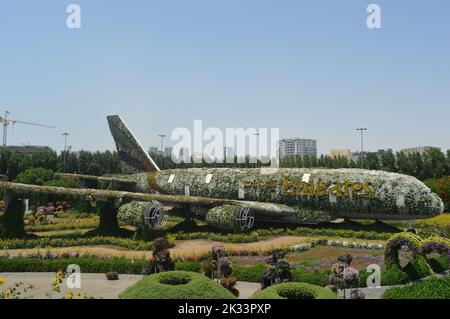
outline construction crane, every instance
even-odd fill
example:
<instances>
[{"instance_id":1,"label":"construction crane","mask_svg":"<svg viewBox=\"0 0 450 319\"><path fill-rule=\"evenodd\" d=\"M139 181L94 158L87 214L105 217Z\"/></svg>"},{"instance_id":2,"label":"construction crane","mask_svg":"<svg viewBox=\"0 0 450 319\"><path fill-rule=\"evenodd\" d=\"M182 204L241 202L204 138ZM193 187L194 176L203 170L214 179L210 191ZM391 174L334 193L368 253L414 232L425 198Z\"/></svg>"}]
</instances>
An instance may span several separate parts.
<instances>
[{"instance_id":1,"label":"construction crane","mask_svg":"<svg viewBox=\"0 0 450 319\"><path fill-rule=\"evenodd\" d=\"M9 111L6 111L4 117L0 117L0 123L3 123L3 146L6 147L7 145L7 141L8 127L11 123L13 125L18 124L22 124L40 127L56 129L56 127L37 123L28 122L7 118L10 113Z\"/></svg>"}]
</instances>

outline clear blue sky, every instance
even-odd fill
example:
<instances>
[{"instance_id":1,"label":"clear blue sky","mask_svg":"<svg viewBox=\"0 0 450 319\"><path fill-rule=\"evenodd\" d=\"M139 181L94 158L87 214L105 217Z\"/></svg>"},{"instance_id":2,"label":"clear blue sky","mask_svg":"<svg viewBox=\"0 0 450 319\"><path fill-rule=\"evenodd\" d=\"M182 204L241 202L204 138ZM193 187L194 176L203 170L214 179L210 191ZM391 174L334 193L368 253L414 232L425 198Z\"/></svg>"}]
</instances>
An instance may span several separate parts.
<instances>
[{"instance_id":1,"label":"clear blue sky","mask_svg":"<svg viewBox=\"0 0 450 319\"><path fill-rule=\"evenodd\" d=\"M359 149L359 138L354 128L362 126L369 128L366 140L368 149L389 148L397 149L419 145L432 145L450 149L450 0L415 1L309 0L158 0L108 1L104 0L40 1L0 0L0 113L9 110L15 118L51 124L59 127L57 131L21 126L10 128L10 144L30 143L62 149L64 139L60 134L66 130L71 134L70 143L74 149L102 150L115 148L104 117L115 112L123 116L145 146L158 145L158 133L169 134L176 127L192 128L194 119L203 119L205 126L226 127L280 127L282 137L295 136L318 139L320 153L326 153L331 148ZM366 27L366 6L371 3L380 4L382 11L382 30L371 30ZM66 26L66 6L74 2L81 6L82 29L69 31Z\"/></svg>"}]
</instances>

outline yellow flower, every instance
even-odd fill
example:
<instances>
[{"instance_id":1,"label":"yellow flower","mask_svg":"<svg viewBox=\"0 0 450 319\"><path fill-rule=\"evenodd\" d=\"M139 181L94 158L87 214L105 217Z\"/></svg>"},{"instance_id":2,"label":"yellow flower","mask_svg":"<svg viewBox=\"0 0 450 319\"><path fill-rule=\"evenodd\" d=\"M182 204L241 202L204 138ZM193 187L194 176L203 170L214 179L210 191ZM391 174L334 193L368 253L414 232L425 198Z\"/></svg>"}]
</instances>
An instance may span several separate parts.
<instances>
[{"instance_id":1,"label":"yellow flower","mask_svg":"<svg viewBox=\"0 0 450 319\"><path fill-rule=\"evenodd\" d=\"M0 277L0 286L2 286L5 282L4 278Z\"/></svg>"}]
</instances>

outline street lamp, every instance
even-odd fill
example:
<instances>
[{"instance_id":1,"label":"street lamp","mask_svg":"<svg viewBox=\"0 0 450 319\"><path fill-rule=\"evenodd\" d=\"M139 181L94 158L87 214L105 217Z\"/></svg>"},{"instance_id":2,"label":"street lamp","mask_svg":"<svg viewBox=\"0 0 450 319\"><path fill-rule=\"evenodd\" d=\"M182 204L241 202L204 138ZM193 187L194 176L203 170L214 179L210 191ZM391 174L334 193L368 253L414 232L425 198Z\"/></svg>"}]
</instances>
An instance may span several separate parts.
<instances>
[{"instance_id":1,"label":"street lamp","mask_svg":"<svg viewBox=\"0 0 450 319\"><path fill-rule=\"evenodd\" d=\"M69 134L66 132L62 134L64 136L65 142L64 146L63 163L63 173L66 173L66 161L67 145L67 139L70 134Z\"/></svg>"},{"instance_id":2,"label":"street lamp","mask_svg":"<svg viewBox=\"0 0 450 319\"><path fill-rule=\"evenodd\" d=\"M361 162L361 166L362 170L364 167L364 131L365 131L369 130L366 128L358 128L355 130L360 131L361 135L361 151L360 156Z\"/></svg>"},{"instance_id":3,"label":"street lamp","mask_svg":"<svg viewBox=\"0 0 450 319\"><path fill-rule=\"evenodd\" d=\"M164 147L164 138L167 136L164 134L159 134L161 135L157 135L160 137L161 141L161 169L163 169L163 167L164 153L163 155L164 150L163 145Z\"/></svg>"}]
</instances>

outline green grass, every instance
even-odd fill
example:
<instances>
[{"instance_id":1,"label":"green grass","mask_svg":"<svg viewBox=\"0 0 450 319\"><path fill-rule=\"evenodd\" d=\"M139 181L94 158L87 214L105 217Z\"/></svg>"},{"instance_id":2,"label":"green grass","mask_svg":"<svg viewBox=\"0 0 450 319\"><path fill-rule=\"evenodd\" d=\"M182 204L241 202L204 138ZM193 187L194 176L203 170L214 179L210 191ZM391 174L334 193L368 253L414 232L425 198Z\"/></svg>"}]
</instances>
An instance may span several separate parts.
<instances>
[{"instance_id":1,"label":"green grass","mask_svg":"<svg viewBox=\"0 0 450 319\"><path fill-rule=\"evenodd\" d=\"M283 291L300 291L304 290L307 291L312 291L315 297L314 299L336 299L337 297L335 293L328 289L306 283L302 283L290 282L269 287L262 291L256 293L250 298L253 299L288 299L288 298L280 296L280 293L283 294Z\"/></svg>"},{"instance_id":2,"label":"green grass","mask_svg":"<svg viewBox=\"0 0 450 319\"><path fill-rule=\"evenodd\" d=\"M136 284L130 287L123 292L120 297L123 299L235 299L235 296L229 291L203 275L196 273L180 271L167 272L149 276L140 281Z\"/></svg>"},{"instance_id":3,"label":"green grass","mask_svg":"<svg viewBox=\"0 0 450 319\"><path fill-rule=\"evenodd\" d=\"M450 299L450 276L442 278L432 278L428 280L421 282L409 285L405 287L397 288L391 288L385 292L382 298L385 299Z\"/></svg>"}]
</instances>

